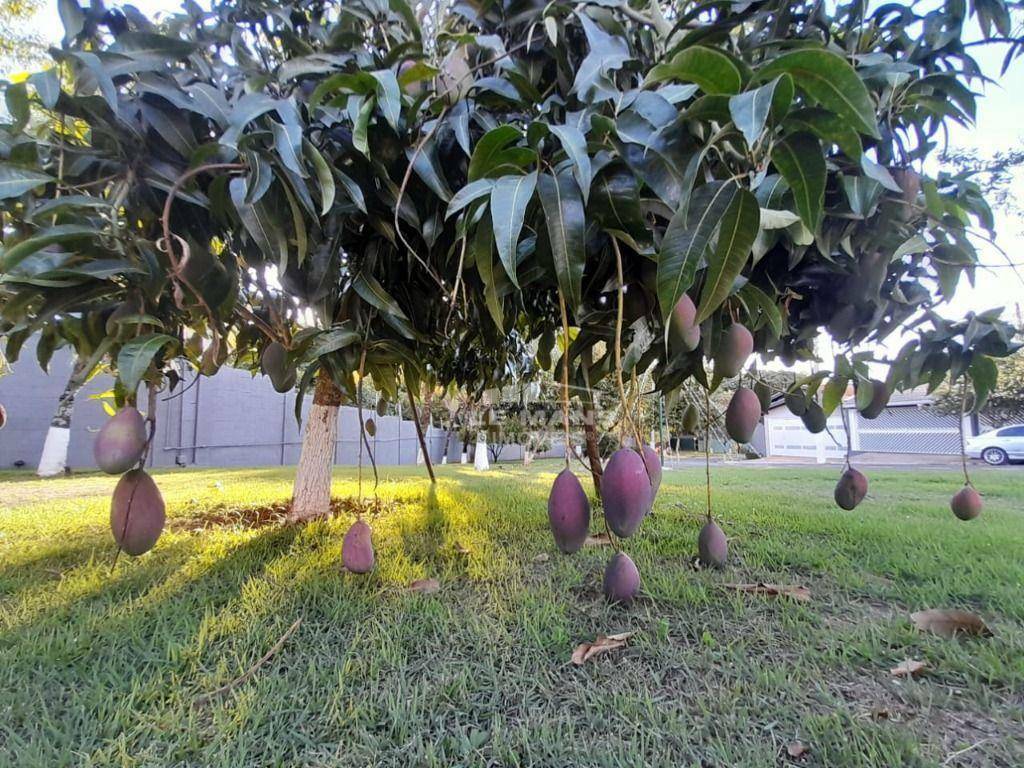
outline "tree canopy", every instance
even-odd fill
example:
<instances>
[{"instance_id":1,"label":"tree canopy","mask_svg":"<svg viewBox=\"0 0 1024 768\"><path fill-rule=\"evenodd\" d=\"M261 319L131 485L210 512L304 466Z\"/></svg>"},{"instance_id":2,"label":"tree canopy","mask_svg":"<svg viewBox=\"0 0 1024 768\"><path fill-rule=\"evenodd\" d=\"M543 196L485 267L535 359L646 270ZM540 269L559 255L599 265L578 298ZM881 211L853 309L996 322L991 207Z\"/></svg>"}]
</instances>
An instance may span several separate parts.
<instances>
[{"instance_id":1,"label":"tree canopy","mask_svg":"<svg viewBox=\"0 0 1024 768\"><path fill-rule=\"evenodd\" d=\"M965 40L965 26L973 17L987 38L1012 35L1005 2L883 5L780 2L667 4L490 2L410 7L404 0L302 3L231 0L205 10L192 3L157 24L128 5L118 11L68 0L60 5L66 35L51 68L4 88L11 121L0 127L0 195L5 225L0 267L0 326L12 361L28 336L38 333L41 364L62 337L84 357L116 368L122 397L131 398L140 380L175 376L166 361L181 355L209 374L226 360L254 367L267 343L284 343L304 391L320 369L352 391L361 371L392 395L402 377L485 390L527 365L532 341L549 367L556 336L566 335L571 380L588 387L609 374L652 370L657 388L670 392L691 376L708 385L704 368L731 324L751 329L757 354L789 363L815 357L814 340L826 331L841 345L832 370L801 381L831 411L851 380L867 390L871 344L900 331L914 334L889 365L887 387L902 388L969 374L981 404L995 383L993 360L1014 350L1013 331L994 311L948 321L938 311L979 263L971 233L992 231L992 214L969 177L924 174L923 161L941 147L945 124L975 120L976 86L985 79ZM702 341L689 353L668 344L670 316L684 295L693 300Z\"/></svg>"}]
</instances>

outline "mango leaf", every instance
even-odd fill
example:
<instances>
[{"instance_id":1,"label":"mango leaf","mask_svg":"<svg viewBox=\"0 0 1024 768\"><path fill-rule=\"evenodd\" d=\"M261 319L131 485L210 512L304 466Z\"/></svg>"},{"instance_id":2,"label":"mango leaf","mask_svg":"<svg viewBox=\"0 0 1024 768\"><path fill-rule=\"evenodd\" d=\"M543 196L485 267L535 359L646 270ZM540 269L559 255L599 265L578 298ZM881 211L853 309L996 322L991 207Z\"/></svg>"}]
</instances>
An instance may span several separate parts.
<instances>
[{"instance_id":1,"label":"mango leaf","mask_svg":"<svg viewBox=\"0 0 1024 768\"><path fill-rule=\"evenodd\" d=\"M397 302L387 292L375 277L361 270L352 280L352 287L355 292L368 303L378 309L393 321L393 326L408 338L415 338L415 333L409 323L408 317Z\"/></svg>"},{"instance_id":2,"label":"mango leaf","mask_svg":"<svg viewBox=\"0 0 1024 768\"><path fill-rule=\"evenodd\" d=\"M788 131L795 132L803 130L812 132L828 145L835 144L852 160L859 161L863 153L863 146L859 134L844 118L821 108L807 108L791 113L783 124Z\"/></svg>"},{"instance_id":3,"label":"mango leaf","mask_svg":"<svg viewBox=\"0 0 1024 768\"><path fill-rule=\"evenodd\" d=\"M275 149L283 164L290 170L302 178L308 178L308 173L299 158L302 147L302 129L296 124L282 124L273 120L271 127L274 138Z\"/></svg>"},{"instance_id":4,"label":"mango leaf","mask_svg":"<svg viewBox=\"0 0 1024 768\"><path fill-rule=\"evenodd\" d=\"M859 131L874 138L880 138L875 115L875 108L867 88L852 66L842 56L824 49L806 48L784 54L766 64L756 73L755 80L766 81L786 72L793 77L795 84L823 107L833 112Z\"/></svg>"},{"instance_id":5,"label":"mango leaf","mask_svg":"<svg viewBox=\"0 0 1024 768\"><path fill-rule=\"evenodd\" d=\"M387 122L394 130L398 132L401 113L401 90L395 73L388 69L369 72L377 80L377 100Z\"/></svg>"},{"instance_id":6,"label":"mango leaf","mask_svg":"<svg viewBox=\"0 0 1024 768\"><path fill-rule=\"evenodd\" d=\"M47 109L51 109L56 106L60 93L60 87L56 67L52 67L43 71L35 73L29 76L28 82L34 86L41 102Z\"/></svg>"},{"instance_id":7,"label":"mango leaf","mask_svg":"<svg viewBox=\"0 0 1024 768\"><path fill-rule=\"evenodd\" d=\"M751 329L756 330L766 323L775 338L780 337L784 331L782 316L780 310L772 297L751 282L747 282L737 291L737 296L744 304L750 317Z\"/></svg>"},{"instance_id":8,"label":"mango leaf","mask_svg":"<svg viewBox=\"0 0 1024 768\"><path fill-rule=\"evenodd\" d=\"M516 273L517 251L518 240L523 224L527 206L533 196L536 187L538 174L534 172L524 176L503 176L496 181L491 191L490 202L490 211L499 258L514 286L519 287Z\"/></svg>"},{"instance_id":9,"label":"mango leaf","mask_svg":"<svg viewBox=\"0 0 1024 768\"><path fill-rule=\"evenodd\" d=\"M585 259L584 243L585 233L585 213L577 184L565 170L554 176L545 173L539 177L539 192L548 232L558 285L570 308L574 311L581 303L582 281Z\"/></svg>"},{"instance_id":10,"label":"mango leaf","mask_svg":"<svg viewBox=\"0 0 1024 768\"><path fill-rule=\"evenodd\" d=\"M335 167L333 170L333 174L336 180L341 184L349 198L363 213L367 213L367 209L364 196L361 188L356 181Z\"/></svg>"},{"instance_id":11,"label":"mango leaf","mask_svg":"<svg viewBox=\"0 0 1024 768\"><path fill-rule=\"evenodd\" d=\"M484 178L472 182L460 188L452 197L449 203L446 213L446 219L457 213L471 203L480 198L489 195L495 183L494 179Z\"/></svg>"},{"instance_id":12,"label":"mango leaf","mask_svg":"<svg viewBox=\"0 0 1024 768\"><path fill-rule=\"evenodd\" d=\"M499 157L505 148L522 137L521 131L513 125L501 125L489 131L480 138L473 150L468 169L468 181L474 181L487 175L497 163Z\"/></svg>"},{"instance_id":13,"label":"mango leaf","mask_svg":"<svg viewBox=\"0 0 1024 768\"><path fill-rule=\"evenodd\" d=\"M50 175L30 169L4 163L0 163L0 200L19 196L53 180Z\"/></svg>"},{"instance_id":14,"label":"mango leaf","mask_svg":"<svg viewBox=\"0 0 1024 768\"><path fill-rule=\"evenodd\" d=\"M990 358L984 355L976 354L967 370L971 379L975 394L975 398L972 411L977 414L984 406L996 386L998 377L998 370L995 362Z\"/></svg>"},{"instance_id":15,"label":"mango leaf","mask_svg":"<svg viewBox=\"0 0 1024 768\"><path fill-rule=\"evenodd\" d=\"M741 130L749 148L753 147L761 135L773 104L775 93L781 81L788 80L791 100L792 82L788 75L782 75L769 83L753 90L738 94L730 97L728 102L730 114L735 125Z\"/></svg>"},{"instance_id":16,"label":"mango leaf","mask_svg":"<svg viewBox=\"0 0 1024 768\"><path fill-rule=\"evenodd\" d=\"M740 93L743 83L742 74L734 62L722 52L701 46L692 46L675 55L670 61L659 64L651 69L644 81L644 88L669 80L680 80L695 83L708 95Z\"/></svg>"},{"instance_id":17,"label":"mango leaf","mask_svg":"<svg viewBox=\"0 0 1024 768\"><path fill-rule=\"evenodd\" d=\"M359 333L349 328L336 327L319 332L314 337L308 352L308 357L319 357L357 343L361 338Z\"/></svg>"},{"instance_id":18,"label":"mango leaf","mask_svg":"<svg viewBox=\"0 0 1024 768\"><path fill-rule=\"evenodd\" d=\"M827 416L831 415L841 403L847 387L848 379L834 374L828 381L823 389L822 404L822 409Z\"/></svg>"},{"instance_id":19,"label":"mango leaf","mask_svg":"<svg viewBox=\"0 0 1024 768\"><path fill-rule=\"evenodd\" d=\"M247 181L244 177L233 177L229 183L229 190L232 202L245 229L265 257L278 263L287 263L287 244L276 216L263 200L250 204L246 203Z\"/></svg>"},{"instance_id":20,"label":"mango leaf","mask_svg":"<svg viewBox=\"0 0 1024 768\"><path fill-rule=\"evenodd\" d=\"M753 194L744 189L739 189L725 213L719 227L719 232L702 291L695 324L699 324L713 313L725 301L750 254L751 248L759 230L759 205Z\"/></svg>"},{"instance_id":21,"label":"mango leaf","mask_svg":"<svg viewBox=\"0 0 1024 768\"><path fill-rule=\"evenodd\" d=\"M592 178L592 168L590 158L587 152L586 139L581 130L574 125L548 125L549 129L560 141L564 149L574 164L573 172L581 191L584 203L588 201Z\"/></svg>"},{"instance_id":22,"label":"mango leaf","mask_svg":"<svg viewBox=\"0 0 1024 768\"><path fill-rule=\"evenodd\" d=\"M958 634L978 636L991 636L992 632L982 619L974 613L953 609L932 609L913 613L910 617L913 624L918 630L931 632L944 637L951 638Z\"/></svg>"},{"instance_id":23,"label":"mango leaf","mask_svg":"<svg viewBox=\"0 0 1024 768\"><path fill-rule=\"evenodd\" d=\"M28 256L51 245L70 242L76 240L95 236L100 233L92 227L74 224L61 224L42 229L32 236L0 251L0 271L9 271Z\"/></svg>"},{"instance_id":24,"label":"mango leaf","mask_svg":"<svg viewBox=\"0 0 1024 768\"><path fill-rule=\"evenodd\" d=\"M826 179L826 165L818 139L807 133L798 133L775 145L772 150L772 161L790 186L794 196L797 210L806 227L813 232L817 229L823 208Z\"/></svg>"},{"instance_id":25,"label":"mango leaf","mask_svg":"<svg viewBox=\"0 0 1024 768\"><path fill-rule=\"evenodd\" d=\"M850 208L854 215L860 218L866 218L873 213L877 202L881 194L881 185L876 181L863 176L856 176L844 175L842 179L843 186Z\"/></svg>"},{"instance_id":26,"label":"mango leaf","mask_svg":"<svg viewBox=\"0 0 1024 768\"><path fill-rule=\"evenodd\" d=\"M420 148L417 154L413 148L406 149L406 156L412 162L414 170L422 181L442 200L446 202L451 200L452 193L440 167L438 163L436 148L433 140L428 140Z\"/></svg>"},{"instance_id":27,"label":"mango leaf","mask_svg":"<svg viewBox=\"0 0 1024 768\"><path fill-rule=\"evenodd\" d=\"M500 332L504 332L504 312L501 300L498 295L497 285L493 261L493 244L492 229L489 218L485 215L477 227L473 240L474 261L484 286L485 303L496 326Z\"/></svg>"},{"instance_id":28,"label":"mango leaf","mask_svg":"<svg viewBox=\"0 0 1024 768\"><path fill-rule=\"evenodd\" d=\"M664 235L658 259L657 276L658 298L663 318L666 323L678 299L692 284L696 270L725 212L731 204L737 192L737 186L730 182L712 182L702 186L695 192L686 208L680 207L673 216Z\"/></svg>"},{"instance_id":29,"label":"mango leaf","mask_svg":"<svg viewBox=\"0 0 1024 768\"><path fill-rule=\"evenodd\" d=\"M636 177L631 173L623 171L607 171L599 175L594 185L594 193L588 204L591 213L606 230L614 229L626 232L635 237L646 233L640 202L638 183Z\"/></svg>"},{"instance_id":30,"label":"mango leaf","mask_svg":"<svg viewBox=\"0 0 1024 768\"><path fill-rule=\"evenodd\" d=\"M312 163L319 183L321 195L321 215L326 215L333 204L336 193L336 184L330 168L325 159L316 147L305 139L303 145L304 154Z\"/></svg>"},{"instance_id":31,"label":"mango leaf","mask_svg":"<svg viewBox=\"0 0 1024 768\"><path fill-rule=\"evenodd\" d=\"M121 347L117 357L118 376L127 392L134 393L137 387L157 352L167 344L177 342L174 338L166 334L154 333L134 338Z\"/></svg>"}]
</instances>

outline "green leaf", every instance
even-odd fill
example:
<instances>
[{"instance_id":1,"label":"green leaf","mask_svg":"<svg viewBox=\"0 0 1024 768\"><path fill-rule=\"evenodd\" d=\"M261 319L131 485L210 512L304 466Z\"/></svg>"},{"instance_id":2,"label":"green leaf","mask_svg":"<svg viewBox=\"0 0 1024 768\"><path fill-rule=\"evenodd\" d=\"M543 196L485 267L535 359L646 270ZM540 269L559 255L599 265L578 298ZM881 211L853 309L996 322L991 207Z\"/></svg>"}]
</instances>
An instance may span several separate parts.
<instances>
[{"instance_id":1,"label":"green leaf","mask_svg":"<svg viewBox=\"0 0 1024 768\"><path fill-rule=\"evenodd\" d=\"M844 118L820 108L810 108L796 111L786 118L784 125L789 132L807 130L813 133L829 145L834 144L852 160L859 161L863 153L863 148L860 136Z\"/></svg>"},{"instance_id":2,"label":"green leaf","mask_svg":"<svg viewBox=\"0 0 1024 768\"><path fill-rule=\"evenodd\" d=\"M480 138L473 150L468 169L468 181L474 181L485 176L496 166L503 151L508 146L522 137L521 131L513 125L501 125L489 131Z\"/></svg>"},{"instance_id":3,"label":"green leaf","mask_svg":"<svg viewBox=\"0 0 1024 768\"><path fill-rule=\"evenodd\" d=\"M318 333L314 336L308 352L308 357L319 357L357 343L361 338L358 332L347 328L335 327Z\"/></svg>"},{"instance_id":4,"label":"green leaf","mask_svg":"<svg viewBox=\"0 0 1024 768\"><path fill-rule=\"evenodd\" d=\"M861 176L852 176L844 175L842 179L843 186L850 208L854 215L860 218L866 218L872 214L881 193L881 186L877 181Z\"/></svg>"},{"instance_id":5,"label":"green leaf","mask_svg":"<svg viewBox=\"0 0 1024 768\"><path fill-rule=\"evenodd\" d=\"M302 148L302 128L296 124L283 124L272 120L271 127L274 138L275 149L284 166L302 178L308 178L308 173L299 158Z\"/></svg>"},{"instance_id":6,"label":"green leaf","mask_svg":"<svg viewBox=\"0 0 1024 768\"><path fill-rule=\"evenodd\" d=\"M479 224L474 235L473 242L474 261L484 286L485 303L496 326L500 332L504 332L504 318L503 306L497 290L497 279L495 273L493 259L493 240L489 217L485 215Z\"/></svg>"},{"instance_id":7,"label":"green leaf","mask_svg":"<svg viewBox=\"0 0 1024 768\"><path fill-rule=\"evenodd\" d=\"M785 72L792 76L796 85L822 106L841 117L860 132L875 138L880 137L876 122L875 107L867 88L852 66L842 56L824 49L806 48L787 53L769 62L756 73L756 80L766 81Z\"/></svg>"},{"instance_id":8,"label":"green leaf","mask_svg":"<svg viewBox=\"0 0 1024 768\"><path fill-rule=\"evenodd\" d=\"M56 66L49 69L29 75L28 82L34 86L41 102L46 108L51 109L56 106L60 93L60 87Z\"/></svg>"},{"instance_id":9,"label":"green leaf","mask_svg":"<svg viewBox=\"0 0 1024 768\"><path fill-rule=\"evenodd\" d=\"M536 187L538 174L534 172L524 176L503 176L496 181L491 191L490 202L490 211L499 258L513 285L519 287L516 274L517 250L519 235L522 228L527 206L533 196Z\"/></svg>"},{"instance_id":10,"label":"green leaf","mask_svg":"<svg viewBox=\"0 0 1024 768\"><path fill-rule=\"evenodd\" d=\"M71 242L75 240L97 236L99 232L91 226L72 224L62 224L39 230L36 234L9 247L0 252L0 271L9 271L28 256L42 249L54 244Z\"/></svg>"},{"instance_id":11,"label":"green leaf","mask_svg":"<svg viewBox=\"0 0 1024 768\"><path fill-rule=\"evenodd\" d=\"M367 209L364 196L361 188L356 181L335 167L333 173L338 182L341 184L350 199L363 213L367 213Z\"/></svg>"},{"instance_id":12,"label":"green leaf","mask_svg":"<svg viewBox=\"0 0 1024 768\"><path fill-rule=\"evenodd\" d=\"M996 388L998 377L998 369L995 362L990 358L984 355L976 354L973 359L968 369L968 373L971 379L975 394L975 400L972 411L976 414L983 408L992 392Z\"/></svg>"},{"instance_id":13,"label":"green leaf","mask_svg":"<svg viewBox=\"0 0 1024 768\"><path fill-rule=\"evenodd\" d=\"M707 94L738 94L743 86L742 74L730 57L719 51L701 46L693 46L678 53L668 62L658 64L650 70L644 82L644 87L670 80L680 80L695 83Z\"/></svg>"},{"instance_id":14,"label":"green leaf","mask_svg":"<svg viewBox=\"0 0 1024 768\"><path fill-rule=\"evenodd\" d=\"M751 248L759 230L759 205L753 194L744 189L740 189L725 212L719 227L719 232L702 291L695 323L699 324L717 310L729 295L750 254Z\"/></svg>"},{"instance_id":15,"label":"green leaf","mask_svg":"<svg viewBox=\"0 0 1024 768\"><path fill-rule=\"evenodd\" d=\"M848 379L839 375L833 374L826 384L823 390L822 403L822 408L826 416L830 416L841 403L848 384Z\"/></svg>"},{"instance_id":16,"label":"green leaf","mask_svg":"<svg viewBox=\"0 0 1024 768\"><path fill-rule=\"evenodd\" d=\"M353 279L352 284L353 290L368 303L381 311L408 322L408 317L394 298L390 296L376 278L364 271L360 271Z\"/></svg>"},{"instance_id":17,"label":"green leaf","mask_svg":"<svg viewBox=\"0 0 1024 768\"><path fill-rule=\"evenodd\" d=\"M640 204L638 181L633 174L623 170L613 171L608 170L600 174L594 184L593 194L588 204L589 211L606 231L613 229L628 233L634 237L642 237L647 233Z\"/></svg>"},{"instance_id":18,"label":"green leaf","mask_svg":"<svg viewBox=\"0 0 1024 768\"><path fill-rule=\"evenodd\" d=\"M546 224L559 288L570 308L574 311L581 303L582 279L585 261L584 241L585 237L585 213L577 184L565 170L554 176L545 173L539 177L539 192Z\"/></svg>"},{"instance_id":19,"label":"green leaf","mask_svg":"<svg viewBox=\"0 0 1024 768\"><path fill-rule=\"evenodd\" d=\"M448 203L452 198L452 193L440 167L439 168L435 144L431 139L422 145L418 154L411 148L407 148L406 153L407 158L412 162L415 171L422 181L442 200Z\"/></svg>"},{"instance_id":20,"label":"green leaf","mask_svg":"<svg viewBox=\"0 0 1024 768\"><path fill-rule=\"evenodd\" d=\"M247 181L244 177L233 177L229 183L229 190L232 202L245 229L265 257L276 263L287 263L287 243L276 218L263 199L251 205L246 203Z\"/></svg>"},{"instance_id":21,"label":"green leaf","mask_svg":"<svg viewBox=\"0 0 1024 768\"><path fill-rule=\"evenodd\" d=\"M658 259L657 276L658 299L664 321L667 322L673 308L684 292L692 285L697 268L725 212L731 204L738 190L735 184L728 182L711 182L698 188L690 199L688 206L679 208L670 221L663 238Z\"/></svg>"},{"instance_id":22,"label":"green leaf","mask_svg":"<svg viewBox=\"0 0 1024 768\"><path fill-rule=\"evenodd\" d=\"M548 125L550 130L560 141L564 149L574 164L573 172L581 191L584 203L588 200L592 179L592 168L590 158L587 152L586 138L580 129L572 125Z\"/></svg>"},{"instance_id":23,"label":"green leaf","mask_svg":"<svg viewBox=\"0 0 1024 768\"><path fill-rule=\"evenodd\" d=\"M354 147L369 159L370 155L368 140L369 121L373 111L374 103L374 98L367 98L360 107L353 129L352 139Z\"/></svg>"},{"instance_id":24,"label":"green leaf","mask_svg":"<svg viewBox=\"0 0 1024 768\"><path fill-rule=\"evenodd\" d=\"M325 159L316 147L308 141L303 140L303 151L313 165L321 191L321 215L326 215L333 204L336 192L335 181L330 168Z\"/></svg>"},{"instance_id":25,"label":"green leaf","mask_svg":"<svg viewBox=\"0 0 1024 768\"><path fill-rule=\"evenodd\" d=\"M495 183L494 179L484 178L472 182L460 188L452 197L449 203L446 214L446 219L457 213L471 203L479 198L489 195Z\"/></svg>"},{"instance_id":26,"label":"green leaf","mask_svg":"<svg viewBox=\"0 0 1024 768\"><path fill-rule=\"evenodd\" d=\"M393 71L388 69L369 72L377 80L377 99L386 120L397 133L401 115L401 90L397 79Z\"/></svg>"},{"instance_id":27,"label":"green leaf","mask_svg":"<svg viewBox=\"0 0 1024 768\"><path fill-rule=\"evenodd\" d=\"M775 339L782 335L784 329L782 315L774 299L761 289L751 282L747 282L737 291L737 296L745 305L750 318L751 330L755 330L767 323Z\"/></svg>"},{"instance_id":28,"label":"green leaf","mask_svg":"<svg viewBox=\"0 0 1024 768\"><path fill-rule=\"evenodd\" d=\"M858 410L863 410L869 407L873 399L873 393L874 385L870 380L864 379L860 379L857 383L855 395L855 403Z\"/></svg>"},{"instance_id":29,"label":"green leaf","mask_svg":"<svg viewBox=\"0 0 1024 768\"><path fill-rule=\"evenodd\" d=\"M749 148L753 147L760 137L772 107L776 90L782 80L790 80L789 75L782 75L773 81L754 90L734 95L729 98L729 111L734 124L741 130ZM791 92L792 86L791 80L789 86Z\"/></svg>"},{"instance_id":30,"label":"green leaf","mask_svg":"<svg viewBox=\"0 0 1024 768\"><path fill-rule=\"evenodd\" d=\"M0 200L19 196L40 186L54 180L50 175L30 169L4 163L0 163Z\"/></svg>"},{"instance_id":31,"label":"green leaf","mask_svg":"<svg viewBox=\"0 0 1024 768\"><path fill-rule=\"evenodd\" d=\"M58 0L58 13L65 31L64 40L67 44L73 40L83 31L86 19L85 13L76 0Z\"/></svg>"},{"instance_id":32,"label":"green leaf","mask_svg":"<svg viewBox=\"0 0 1024 768\"><path fill-rule=\"evenodd\" d=\"M118 376L127 392L134 393L156 354L167 344L177 342L174 338L166 334L153 333L134 338L120 348L117 358Z\"/></svg>"},{"instance_id":33,"label":"green leaf","mask_svg":"<svg viewBox=\"0 0 1024 768\"><path fill-rule=\"evenodd\" d=\"M799 133L787 138L773 147L771 160L790 186L794 196L797 210L806 227L813 232L817 229L823 207L826 178L826 165L819 141L812 135L805 133Z\"/></svg>"}]
</instances>

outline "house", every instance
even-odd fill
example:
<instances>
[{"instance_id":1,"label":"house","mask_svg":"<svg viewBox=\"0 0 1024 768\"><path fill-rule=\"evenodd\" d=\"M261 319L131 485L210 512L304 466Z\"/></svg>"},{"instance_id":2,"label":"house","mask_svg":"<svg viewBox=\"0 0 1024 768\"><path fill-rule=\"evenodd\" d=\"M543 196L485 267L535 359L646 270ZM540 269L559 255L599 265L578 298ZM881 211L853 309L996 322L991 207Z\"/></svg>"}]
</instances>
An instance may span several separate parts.
<instances>
[{"instance_id":1,"label":"house","mask_svg":"<svg viewBox=\"0 0 1024 768\"><path fill-rule=\"evenodd\" d=\"M826 431L814 435L805 428L800 418L792 414L778 398L764 417L764 455L835 459L845 456L848 424L851 450L858 452L907 453L924 454L957 454L960 450L958 416L940 413L932 407L933 398L921 388L910 391L893 393L888 405L876 419L867 420L857 410L851 393L829 418ZM967 416L964 420L964 436L977 434L978 428Z\"/></svg>"}]
</instances>

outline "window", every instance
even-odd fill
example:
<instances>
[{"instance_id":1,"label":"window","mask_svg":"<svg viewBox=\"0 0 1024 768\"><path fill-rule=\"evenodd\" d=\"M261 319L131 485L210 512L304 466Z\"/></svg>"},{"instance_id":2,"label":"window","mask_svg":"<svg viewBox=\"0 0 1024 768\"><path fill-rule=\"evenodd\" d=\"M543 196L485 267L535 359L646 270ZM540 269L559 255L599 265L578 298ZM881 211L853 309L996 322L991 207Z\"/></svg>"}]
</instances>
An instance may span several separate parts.
<instances>
[{"instance_id":1,"label":"window","mask_svg":"<svg viewBox=\"0 0 1024 768\"><path fill-rule=\"evenodd\" d=\"M1001 437L1024 437L1024 426L1014 426L1001 429L997 434Z\"/></svg>"}]
</instances>

